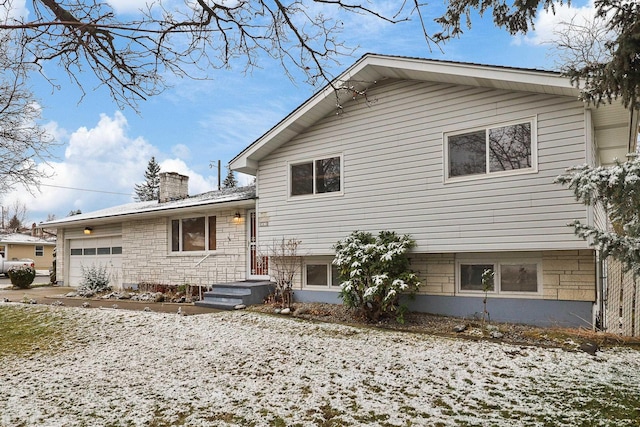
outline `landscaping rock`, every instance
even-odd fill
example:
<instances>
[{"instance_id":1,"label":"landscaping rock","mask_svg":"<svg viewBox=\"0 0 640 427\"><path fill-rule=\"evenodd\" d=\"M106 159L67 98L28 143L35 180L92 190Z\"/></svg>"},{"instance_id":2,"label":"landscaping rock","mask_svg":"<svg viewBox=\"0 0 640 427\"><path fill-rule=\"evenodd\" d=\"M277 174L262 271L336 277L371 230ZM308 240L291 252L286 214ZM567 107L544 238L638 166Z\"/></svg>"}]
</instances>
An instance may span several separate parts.
<instances>
[{"instance_id":1,"label":"landscaping rock","mask_svg":"<svg viewBox=\"0 0 640 427\"><path fill-rule=\"evenodd\" d=\"M241 310L246 308L246 305L244 304L237 304L239 305L235 305L234 308L236 310Z\"/></svg>"},{"instance_id":2,"label":"landscaping rock","mask_svg":"<svg viewBox=\"0 0 640 427\"><path fill-rule=\"evenodd\" d=\"M291 309L289 308L285 308L281 310L280 314L287 315L291 313Z\"/></svg>"},{"instance_id":3,"label":"landscaping rock","mask_svg":"<svg viewBox=\"0 0 640 427\"><path fill-rule=\"evenodd\" d=\"M76 297L79 295L75 292L70 292L65 295L65 297L71 298Z\"/></svg>"},{"instance_id":4,"label":"landscaping rock","mask_svg":"<svg viewBox=\"0 0 640 427\"><path fill-rule=\"evenodd\" d=\"M584 342L579 345L579 349L591 355L595 355L598 350L599 350L599 346L596 344L592 342Z\"/></svg>"},{"instance_id":5,"label":"landscaping rock","mask_svg":"<svg viewBox=\"0 0 640 427\"><path fill-rule=\"evenodd\" d=\"M460 324L455 326L454 325L453 330L454 332L459 333L463 332L467 329L467 325L465 324Z\"/></svg>"},{"instance_id":6,"label":"landscaping rock","mask_svg":"<svg viewBox=\"0 0 640 427\"><path fill-rule=\"evenodd\" d=\"M90 308L91 306L92 305L88 302L83 302L82 307L85 308Z\"/></svg>"},{"instance_id":7,"label":"landscaping rock","mask_svg":"<svg viewBox=\"0 0 640 427\"><path fill-rule=\"evenodd\" d=\"M490 337L494 339L502 339L504 336L504 334L497 330L492 330L490 333Z\"/></svg>"}]
</instances>

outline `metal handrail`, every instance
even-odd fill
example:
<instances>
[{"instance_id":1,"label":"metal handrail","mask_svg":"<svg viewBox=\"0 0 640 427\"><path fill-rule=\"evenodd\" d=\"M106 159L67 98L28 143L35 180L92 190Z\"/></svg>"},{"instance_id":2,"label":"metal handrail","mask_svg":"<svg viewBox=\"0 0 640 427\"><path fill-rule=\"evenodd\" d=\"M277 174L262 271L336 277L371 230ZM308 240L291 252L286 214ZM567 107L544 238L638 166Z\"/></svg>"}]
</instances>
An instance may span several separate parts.
<instances>
[{"instance_id":1,"label":"metal handrail","mask_svg":"<svg viewBox=\"0 0 640 427\"><path fill-rule=\"evenodd\" d=\"M204 257L195 264L195 267L197 267L208 258L211 254L212 253L207 253Z\"/></svg>"}]
</instances>

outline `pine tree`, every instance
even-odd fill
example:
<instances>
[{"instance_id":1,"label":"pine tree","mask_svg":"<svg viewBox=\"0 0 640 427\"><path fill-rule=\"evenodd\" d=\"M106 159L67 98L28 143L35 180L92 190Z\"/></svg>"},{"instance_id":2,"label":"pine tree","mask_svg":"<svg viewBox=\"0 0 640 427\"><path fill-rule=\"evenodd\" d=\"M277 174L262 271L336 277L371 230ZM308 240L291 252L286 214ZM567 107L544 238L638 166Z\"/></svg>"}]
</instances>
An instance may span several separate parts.
<instances>
[{"instance_id":1,"label":"pine tree","mask_svg":"<svg viewBox=\"0 0 640 427\"><path fill-rule=\"evenodd\" d=\"M159 175L160 171L160 167L156 161L155 157L151 157L144 175L145 179L144 183L135 185L135 201L150 201L159 199L159 185L160 179Z\"/></svg>"},{"instance_id":2,"label":"pine tree","mask_svg":"<svg viewBox=\"0 0 640 427\"><path fill-rule=\"evenodd\" d=\"M582 223L576 220L571 224L574 228L576 235L585 239L590 239L593 243L602 253L603 257L611 256L621 261L626 271L631 271L636 277L640 276L640 159L634 158L625 162L616 161L615 165L608 167L604 166L596 167L585 165L573 167L565 174L557 178L556 182L566 186L573 191L577 200L587 205L598 205L604 207L613 226L613 230L600 229L596 226Z\"/></svg>"},{"instance_id":3,"label":"pine tree","mask_svg":"<svg viewBox=\"0 0 640 427\"><path fill-rule=\"evenodd\" d=\"M235 177L234 173L229 166L227 166L228 172L226 177L224 181L223 182L223 188L236 188L238 183Z\"/></svg>"}]
</instances>

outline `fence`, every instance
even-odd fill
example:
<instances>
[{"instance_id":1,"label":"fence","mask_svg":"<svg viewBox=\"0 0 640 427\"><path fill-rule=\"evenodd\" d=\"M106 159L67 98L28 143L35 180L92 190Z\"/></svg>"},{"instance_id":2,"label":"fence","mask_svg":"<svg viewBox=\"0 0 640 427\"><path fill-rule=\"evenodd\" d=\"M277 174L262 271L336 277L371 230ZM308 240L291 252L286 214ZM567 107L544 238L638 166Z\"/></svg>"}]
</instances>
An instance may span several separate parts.
<instances>
[{"instance_id":1,"label":"fence","mask_svg":"<svg viewBox=\"0 0 640 427\"><path fill-rule=\"evenodd\" d=\"M632 337L640 336L640 285L639 280L635 280L632 274L628 272L624 274L622 265L619 261L611 258L604 261L603 293L602 297L604 305L601 328L607 332Z\"/></svg>"}]
</instances>

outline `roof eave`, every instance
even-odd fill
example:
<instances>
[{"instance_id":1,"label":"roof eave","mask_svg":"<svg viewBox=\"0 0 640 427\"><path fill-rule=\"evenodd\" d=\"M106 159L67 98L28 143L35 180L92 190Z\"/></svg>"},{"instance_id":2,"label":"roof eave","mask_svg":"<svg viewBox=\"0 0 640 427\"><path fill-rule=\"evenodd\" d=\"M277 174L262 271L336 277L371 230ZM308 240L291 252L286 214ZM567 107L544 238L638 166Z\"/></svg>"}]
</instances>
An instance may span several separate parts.
<instances>
[{"instance_id":1,"label":"roof eave","mask_svg":"<svg viewBox=\"0 0 640 427\"><path fill-rule=\"evenodd\" d=\"M494 87L509 85L520 85L526 87L529 91L579 97L579 90L571 85L569 80L558 73L547 71L511 68L477 64L459 63L370 54L366 54L352 66L335 79L333 84L338 87L349 81L358 81L358 84L368 87L383 79L392 78L443 82L452 78L461 79L466 85ZM230 165L232 170L253 175L257 172L258 162L274 150L315 123L307 118L321 114L327 114L336 109L336 93L332 85L327 85L306 101L271 129L231 160Z\"/></svg>"},{"instance_id":2,"label":"roof eave","mask_svg":"<svg viewBox=\"0 0 640 427\"><path fill-rule=\"evenodd\" d=\"M90 224L95 225L96 223L105 224L123 221L125 219L137 220L152 217L165 216L169 216L177 212L186 213L202 211L204 209L218 206L244 208L249 208L255 205L255 197L250 198L224 201L217 201L213 203L205 203L188 206L174 206L160 207L156 209L137 212L130 212L100 215L91 217L84 217L77 219L71 217L53 222L39 224L40 228L63 228L84 226Z\"/></svg>"}]
</instances>

